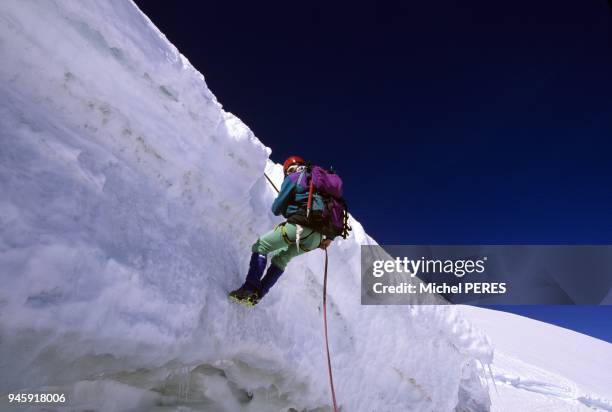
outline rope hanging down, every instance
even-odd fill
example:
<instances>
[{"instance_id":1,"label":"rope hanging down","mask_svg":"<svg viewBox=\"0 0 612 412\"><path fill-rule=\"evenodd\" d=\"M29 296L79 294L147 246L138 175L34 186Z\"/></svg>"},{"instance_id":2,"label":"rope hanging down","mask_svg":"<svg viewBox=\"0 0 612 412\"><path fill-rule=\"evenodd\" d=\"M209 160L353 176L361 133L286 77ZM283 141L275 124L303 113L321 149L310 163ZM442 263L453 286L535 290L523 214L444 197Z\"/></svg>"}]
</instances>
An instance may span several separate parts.
<instances>
[{"instance_id":1,"label":"rope hanging down","mask_svg":"<svg viewBox=\"0 0 612 412\"><path fill-rule=\"evenodd\" d=\"M330 383L331 392L334 412L338 412L338 409L336 399L332 372L330 355L328 337L327 315L326 304L327 277L328 271L328 256L327 249L325 249L324 281L323 286L323 311L324 327L325 341L327 357L328 370Z\"/></svg>"},{"instance_id":2,"label":"rope hanging down","mask_svg":"<svg viewBox=\"0 0 612 412\"><path fill-rule=\"evenodd\" d=\"M264 175L268 181L270 183L277 193L279 193L279 190L267 174L264 171Z\"/></svg>"}]
</instances>

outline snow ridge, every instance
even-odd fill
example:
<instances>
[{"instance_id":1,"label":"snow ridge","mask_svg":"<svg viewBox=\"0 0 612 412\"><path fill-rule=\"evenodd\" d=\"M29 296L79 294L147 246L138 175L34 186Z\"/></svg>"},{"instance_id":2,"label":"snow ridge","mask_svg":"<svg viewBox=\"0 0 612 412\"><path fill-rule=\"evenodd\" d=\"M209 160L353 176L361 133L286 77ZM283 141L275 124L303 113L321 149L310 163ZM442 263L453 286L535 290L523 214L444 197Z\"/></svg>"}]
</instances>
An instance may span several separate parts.
<instances>
[{"instance_id":1,"label":"snow ridge","mask_svg":"<svg viewBox=\"0 0 612 412\"><path fill-rule=\"evenodd\" d=\"M612 403L606 399L592 394L585 394L575 383L568 379L537 367L524 363L517 359L510 358L503 354L498 352L495 358L503 358L499 362L503 364L509 363L515 366L520 365L521 372L523 376L510 373L498 372L494 374L494 379L501 384L508 385L516 389L533 393L538 395L542 395L548 404L557 404L556 410L565 410L568 404L580 404L587 408L591 409L612 412ZM495 367L496 370L500 368Z\"/></svg>"},{"instance_id":2,"label":"snow ridge","mask_svg":"<svg viewBox=\"0 0 612 412\"><path fill-rule=\"evenodd\" d=\"M483 329L492 339L495 345L495 358L491 368L496 384L492 392L492 411L537 410L565 411L612 410L612 378L612 345L601 340L553 325L508 313L461 305L460 310L477 326Z\"/></svg>"}]
</instances>

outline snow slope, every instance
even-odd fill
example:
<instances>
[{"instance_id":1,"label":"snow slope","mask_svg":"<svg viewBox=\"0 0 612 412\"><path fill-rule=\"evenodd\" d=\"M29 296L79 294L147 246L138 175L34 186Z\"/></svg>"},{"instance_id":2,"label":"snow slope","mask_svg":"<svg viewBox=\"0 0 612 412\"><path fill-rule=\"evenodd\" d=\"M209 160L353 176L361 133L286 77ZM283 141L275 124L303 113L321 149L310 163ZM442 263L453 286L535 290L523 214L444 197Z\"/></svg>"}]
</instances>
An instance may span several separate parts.
<instances>
[{"instance_id":1,"label":"snow slope","mask_svg":"<svg viewBox=\"0 0 612 412\"><path fill-rule=\"evenodd\" d=\"M494 411L582 411L595 410L612 411L612 344L569 330L545 323L512 314L465 306L460 309L473 323L484 330L492 339L495 346L495 356L492 368L495 378L497 392L492 387L491 394Z\"/></svg>"},{"instance_id":2,"label":"snow slope","mask_svg":"<svg viewBox=\"0 0 612 412\"><path fill-rule=\"evenodd\" d=\"M268 160L270 152L239 119L223 110L202 77L131 2L115 0L62 1L6 0L0 2L0 305L0 393L3 410L37 410L5 404L9 391L51 389L66 393L70 403L49 410L213 410L218 411L329 410L330 400L323 347L321 312L322 253L316 251L291 263L284 276L262 304L251 310L227 303L226 292L241 283L253 240L279 220L267 211L275 194L261 175L266 169L279 183L282 171ZM359 245L372 242L358 222L352 219L353 235L330 248L330 335L337 394L342 411L483 411L490 406L483 365L492 361L492 349L487 338L469 325L453 307L364 307L360 306Z\"/></svg>"}]
</instances>

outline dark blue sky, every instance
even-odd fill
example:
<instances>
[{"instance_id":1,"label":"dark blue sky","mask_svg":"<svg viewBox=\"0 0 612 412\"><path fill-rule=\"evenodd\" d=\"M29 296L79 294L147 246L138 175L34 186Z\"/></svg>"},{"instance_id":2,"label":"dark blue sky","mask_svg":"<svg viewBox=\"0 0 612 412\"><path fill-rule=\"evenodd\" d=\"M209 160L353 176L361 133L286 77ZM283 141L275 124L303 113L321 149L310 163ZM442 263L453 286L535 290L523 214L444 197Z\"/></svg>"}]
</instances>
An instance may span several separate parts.
<instances>
[{"instance_id":1,"label":"dark blue sky","mask_svg":"<svg viewBox=\"0 0 612 412\"><path fill-rule=\"evenodd\" d=\"M523 0L502 3L485 0L418 2L250 2L217 1L170 4L162 1L137 0L140 7L205 77L209 87L228 110L239 116L273 152L272 159L278 162L295 153L322 165L333 165L344 179L351 212L378 242L392 244L471 244L540 243L575 244L612 243L612 14L607 1ZM541 310L546 319L612 341L612 308L573 308L580 316L571 316L571 308ZM524 313L537 318L537 309L523 309Z\"/></svg>"}]
</instances>

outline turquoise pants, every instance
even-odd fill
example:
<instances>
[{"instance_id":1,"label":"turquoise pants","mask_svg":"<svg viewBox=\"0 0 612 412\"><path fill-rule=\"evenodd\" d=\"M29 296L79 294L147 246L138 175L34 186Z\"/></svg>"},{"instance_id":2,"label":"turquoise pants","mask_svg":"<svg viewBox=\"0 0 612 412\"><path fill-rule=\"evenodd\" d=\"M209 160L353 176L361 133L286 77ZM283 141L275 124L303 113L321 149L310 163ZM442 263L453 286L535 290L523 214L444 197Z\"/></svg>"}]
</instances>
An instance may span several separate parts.
<instances>
[{"instance_id":1,"label":"turquoise pants","mask_svg":"<svg viewBox=\"0 0 612 412\"><path fill-rule=\"evenodd\" d=\"M252 247L252 252L267 255L270 253L275 252L272 258L272 263L283 271L290 260L299 255L318 248L322 239L322 234L304 226L300 236L299 249L296 246L296 232L297 228L295 224L285 222L277 226L272 230L261 236Z\"/></svg>"}]
</instances>

